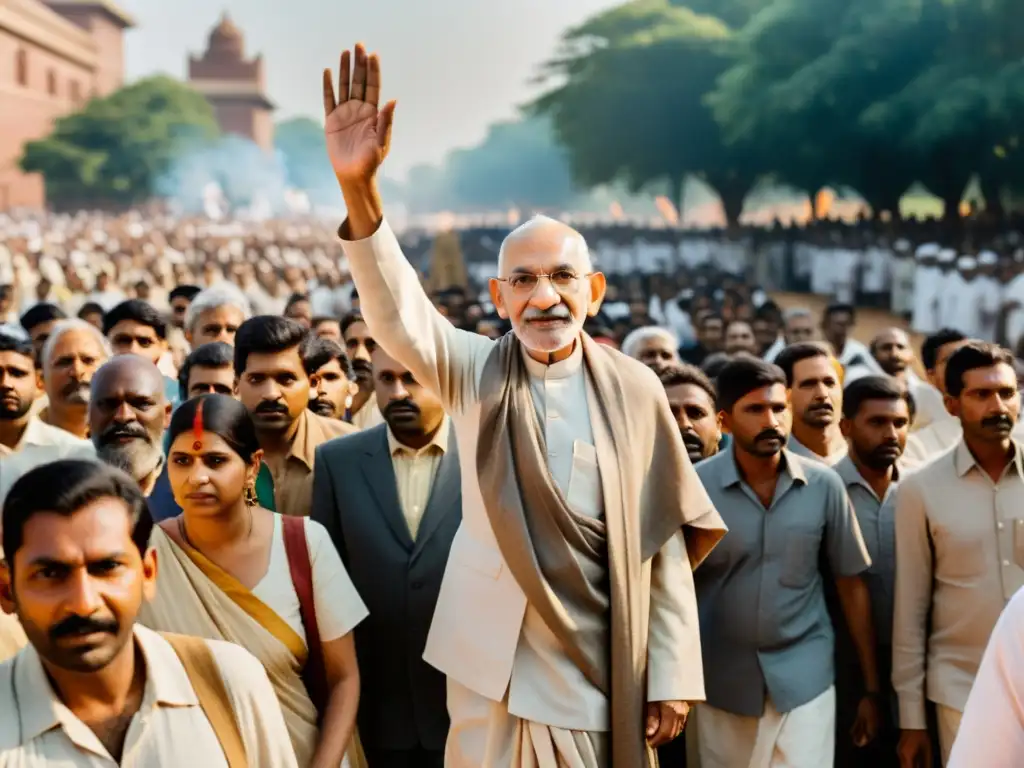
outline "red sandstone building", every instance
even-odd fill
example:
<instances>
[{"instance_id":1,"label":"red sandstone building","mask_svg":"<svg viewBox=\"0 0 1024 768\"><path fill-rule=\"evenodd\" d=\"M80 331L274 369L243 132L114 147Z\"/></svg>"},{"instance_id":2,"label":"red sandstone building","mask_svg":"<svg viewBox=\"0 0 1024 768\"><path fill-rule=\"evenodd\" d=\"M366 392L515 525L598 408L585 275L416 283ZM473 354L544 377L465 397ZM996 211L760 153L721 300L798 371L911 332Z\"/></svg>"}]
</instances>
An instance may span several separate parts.
<instances>
[{"instance_id":1,"label":"red sandstone building","mask_svg":"<svg viewBox=\"0 0 1024 768\"><path fill-rule=\"evenodd\" d=\"M266 88L264 62L261 54L250 60L245 59L244 36L225 14L210 34L207 51L200 58L190 57L188 69L189 85L204 95L211 104L222 132L238 134L251 140L264 149L271 150L273 143L273 105L264 93Z\"/></svg>"},{"instance_id":2,"label":"red sandstone building","mask_svg":"<svg viewBox=\"0 0 1024 768\"><path fill-rule=\"evenodd\" d=\"M17 167L24 143L48 135L55 119L80 107L92 96L103 96L121 87L124 75L123 32L134 25L133 20L110 0L0 0L0 210L19 206L40 207L45 203L44 185L41 176L22 174Z\"/></svg>"}]
</instances>

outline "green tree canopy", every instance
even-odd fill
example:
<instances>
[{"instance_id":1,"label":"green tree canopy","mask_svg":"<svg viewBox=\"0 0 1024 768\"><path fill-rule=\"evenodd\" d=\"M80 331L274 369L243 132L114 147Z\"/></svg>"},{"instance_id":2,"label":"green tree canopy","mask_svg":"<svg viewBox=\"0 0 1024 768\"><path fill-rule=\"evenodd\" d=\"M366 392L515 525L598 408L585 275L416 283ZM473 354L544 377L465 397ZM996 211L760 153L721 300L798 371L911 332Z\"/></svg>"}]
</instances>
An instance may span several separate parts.
<instances>
[{"instance_id":1,"label":"green tree canopy","mask_svg":"<svg viewBox=\"0 0 1024 768\"><path fill-rule=\"evenodd\" d=\"M59 119L49 137L27 144L20 162L23 171L40 173L45 177L49 202L56 206L105 205L126 206L140 203L150 198L158 181L181 152L218 134L218 128L211 107L203 96L170 77L158 76L136 82L104 98L92 99L81 111Z\"/></svg>"},{"instance_id":2,"label":"green tree canopy","mask_svg":"<svg viewBox=\"0 0 1024 768\"><path fill-rule=\"evenodd\" d=\"M529 106L532 112L550 117L559 139L567 148L574 177L583 185L592 186L624 181L632 192L668 181L674 198L680 198L687 175L699 176L720 194L729 220L738 218L745 197L761 173L755 153L726 147L705 98L731 60L733 30L720 18L668 0L634 0L590 19L564 34L560 54L546 64L540 79L551 87ZM740 2L702 3L702 10L718 4L728 17L741 22L753 4Z\"/></svg>"}]
</instances>

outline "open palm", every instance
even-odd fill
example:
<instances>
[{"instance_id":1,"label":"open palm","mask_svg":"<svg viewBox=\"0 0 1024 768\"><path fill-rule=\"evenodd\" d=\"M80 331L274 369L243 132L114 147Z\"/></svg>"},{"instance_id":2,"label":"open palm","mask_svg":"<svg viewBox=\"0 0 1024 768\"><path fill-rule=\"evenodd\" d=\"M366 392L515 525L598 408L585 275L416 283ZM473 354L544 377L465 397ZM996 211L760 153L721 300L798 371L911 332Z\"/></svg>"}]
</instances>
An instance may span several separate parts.
<instances>
[{"instance_id":1,"label":"open palm","mask_svg":"<svg viewBox=\"0 0 1024 768\"><path fill-rule=\"evenodd\" d=\"M388 153L395 102L390 102L378 110L381 81L379 59L375 54L368 57L362 45L357 43L353 56L347 49L341 56L339 88L336 98L331 70L325 70L323 76L323 94L325 114L325 131L328 154L335 174L340 181L353 180L365 180L373 177ZM354 73L350 71L353 57L355 61Z\"/></svg>"}]
</instances>

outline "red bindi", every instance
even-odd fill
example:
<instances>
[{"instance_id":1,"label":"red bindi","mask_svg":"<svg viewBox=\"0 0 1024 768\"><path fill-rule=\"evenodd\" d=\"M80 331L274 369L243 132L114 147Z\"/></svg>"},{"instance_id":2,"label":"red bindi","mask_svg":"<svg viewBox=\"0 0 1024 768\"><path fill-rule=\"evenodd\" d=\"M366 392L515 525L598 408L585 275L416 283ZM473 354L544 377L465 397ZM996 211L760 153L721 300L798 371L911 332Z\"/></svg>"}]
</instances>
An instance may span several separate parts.
<instances>
[{"instance_id":1,"label":"red bindi","mask_svg":"<svg viewBox=\"0 0 1024 768\"><path fill-rule=\"evenodd\" d=\"M197 405L196 411L194 416L193 425L193 433L194 437L193 450L198 451L202 449L202 440L204 431L202 414L204 401L200 400Z\"/></svg>"}]
</instances>

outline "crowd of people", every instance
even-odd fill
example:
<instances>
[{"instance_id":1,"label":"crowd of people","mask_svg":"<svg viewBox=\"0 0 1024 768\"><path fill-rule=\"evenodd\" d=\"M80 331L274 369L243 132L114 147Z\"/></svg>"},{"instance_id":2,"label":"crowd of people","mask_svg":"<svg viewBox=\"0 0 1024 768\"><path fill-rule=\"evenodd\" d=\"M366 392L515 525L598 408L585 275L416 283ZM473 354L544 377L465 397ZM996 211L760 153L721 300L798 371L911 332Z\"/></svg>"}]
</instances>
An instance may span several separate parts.
<instances>
[{"instance_id":1,"label":"crowd of people","mask_svg":"<svg viewBox=\"0 0 1024 768\"><path fill-rule=\"evenodd\" d=\"M0 304L0 501L3 505L0 640L0 768L50 765L551 768L666 768L1007 767L1021 764L1024 596L1024 435L1020 414L1024 368L1003 342L1020 307L982 292L961 308L968 286L985 278L1013 287L1014 243L994 240L953 266L928 227L910 241L822 224L801 237L781 230L755 246L736 235L653 233L620 244L632 254L660 252L655 261L610 262L609 236L539 215L501 237L488 284L424 289L425 240L392 233L373 179L387 152L394 103L378 108L380 63L360 47L342 57L340 92L325 78L328 149L349 213L341 230L314 222L189 222L152 213L5 218L8 275ZM885 304L862 261L822 257L842 249L884 250L892 242L891 260L891 304L927 336L918 350L902 325L857 342L857 303ZM834 300L820 316L773 302L774 277L800 267Z\"/></svg>"}]
</instances>

